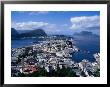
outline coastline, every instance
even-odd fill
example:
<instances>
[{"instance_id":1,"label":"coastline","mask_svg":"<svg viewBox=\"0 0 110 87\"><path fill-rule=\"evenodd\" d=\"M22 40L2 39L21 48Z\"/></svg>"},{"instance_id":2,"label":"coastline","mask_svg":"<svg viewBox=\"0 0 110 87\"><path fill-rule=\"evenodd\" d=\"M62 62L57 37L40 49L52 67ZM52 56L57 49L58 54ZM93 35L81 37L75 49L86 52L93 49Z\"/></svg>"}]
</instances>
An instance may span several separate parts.
<instances>
[{"instance_id":1,"label":"coastline","mask_svg":"<svg viewBox=\"0 0 110 87\"><path fill-rule=\"evenodd\" d=\"M63 66L67 68L69 67L70 68L75 72L78 77L83 76L87 76L85 77L91 76L89 77L94 77L94 75L90 74L89 76L88 71L95 72L98 68L99 70L100 63L97 63L97 61L93 62L89 62L88 60L84 59L80 62L78 63L72 60L71 59L72 55L70 55L70 54L74 52L78 52L78 48L74 45L72 43L70 47L69 48L66 42L65 44L65 40L59 40L59 44L60 46L63 42L67 47L65 51L64 51L63 47L60 47L60 51L55 51L56 44L53 44L58 42L58 40L53 41L53 43L50 39L50 41L43 43L33 45L24 47L22 48L17 48L19 52L19 49L21 53L17 53L20 54L22 54L26 48L29 48L29 51L30 49L32 50L27 53L28 54L23 57L26 57L27 56L27 58L19 58L22 60L22 64L19 65L19 64L15 66L19 67L18 71L20 71L20 73L29 74L34 72L35 69L35 73L36 71L36 66L38 66L42 68L46 68L44 69L48 72L52 72L50 71L53 70L57 71L57 70L59 66L61 70ZM38 52L37 55L38 53L37 57L35 53L34 57L35 56L34 58L33 56L33 52ZM25 68L27 71L29 67L31 67L30 70L31 71L25 72ZM12 56L13 59L14 57L17 62L18 60L17 58ZM29 60L33 63L31 64L29 64L31 63L26 61ZM67 53L68 55L65 55L67 50L69 51ZM51 46L50 47L46 44L51 44ZM84 75L81 75L82 72L84 72ZM100 58L99 54L98 53L98 58ZM34 67L34 70L31 70L33 67ZM52 48L54 50L49 50ZM49 56L49 58L46 57ZM52 54L54 55L49 55ZM62 61L64 62L59 62ZM31 53L32 55L30 55ZM36 61L37 59L37 63ZM50 67L51 65L51 69ZM71 44L71 41L70 42ZM88 66L90 67L87 67ZM95 68L97 69L94 69Z\"/></svg>"}]
</instances>

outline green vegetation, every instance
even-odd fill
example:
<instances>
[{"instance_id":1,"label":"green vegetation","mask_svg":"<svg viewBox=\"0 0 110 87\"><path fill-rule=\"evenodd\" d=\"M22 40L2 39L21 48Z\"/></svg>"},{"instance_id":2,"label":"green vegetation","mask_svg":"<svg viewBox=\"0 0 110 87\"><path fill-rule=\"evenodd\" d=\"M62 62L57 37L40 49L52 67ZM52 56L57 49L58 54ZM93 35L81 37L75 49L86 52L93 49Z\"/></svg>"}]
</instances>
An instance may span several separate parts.
<instances>
[{"instance_id":1,"label":"green vegetation","mask_svg":"<svg viewBox=\"0 0 110 87\"><path fill-rule=\"evenodd\" d=\"M19 72L18 77L78 77L74 71L70 68L67 68L63 67L62 69L58 68L57 67L57 71L53 70L52 70L49 72L48 72L43 68L39 68L39 70L35 72L30 74L26 74L20 73Z\"/></svg>"},{"instance_id":2,"label":"green vegetation","mask_svg":"<svg viewBox=\"0 0 110 87\"><path fill-rule=\"evenodd\" d=\"M86 77L86 76L83 70L81 73L81 76Z\"/></svg>"},{"instance_id":3,"label":"green vegetation","mask_svg":"<svg viewBox=\"0 0 110 87\"><path fill-rule=\"evenodd\" d=\"M94 73L95 78L96 77L100 77L100 69L97 69Z\"/></svg>"}]
</instances>

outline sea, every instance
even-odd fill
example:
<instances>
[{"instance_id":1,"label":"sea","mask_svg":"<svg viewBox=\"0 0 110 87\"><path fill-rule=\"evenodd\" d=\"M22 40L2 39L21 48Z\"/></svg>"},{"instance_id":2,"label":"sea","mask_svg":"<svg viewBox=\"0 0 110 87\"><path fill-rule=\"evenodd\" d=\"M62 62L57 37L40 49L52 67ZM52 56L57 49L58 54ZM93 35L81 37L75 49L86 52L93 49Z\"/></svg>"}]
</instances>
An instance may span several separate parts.
<instances>
[{"instance_id":1,"label":"sea","mask_svg":"<svg viewBox=\"0 0 110 87\"><path fill-rule=\"evenodd\" d=\"M78 36L74 37L74 42L76 46L80 49L80 51L72 54L72 59L76 62L80 62L84 59L86 59L90 61L90 62L94 62L95 60L93 56L93 54L98 53L100 53L100 38L90 37L76 37ZM41 38L22 38L24 39L20 39L12 40L11 43L11 48L18 48L26 46L35 44L35 43L41 43L39 42L44 40ZM32 42L36 42L34 43Z\"/></svg>"}]
</instances>

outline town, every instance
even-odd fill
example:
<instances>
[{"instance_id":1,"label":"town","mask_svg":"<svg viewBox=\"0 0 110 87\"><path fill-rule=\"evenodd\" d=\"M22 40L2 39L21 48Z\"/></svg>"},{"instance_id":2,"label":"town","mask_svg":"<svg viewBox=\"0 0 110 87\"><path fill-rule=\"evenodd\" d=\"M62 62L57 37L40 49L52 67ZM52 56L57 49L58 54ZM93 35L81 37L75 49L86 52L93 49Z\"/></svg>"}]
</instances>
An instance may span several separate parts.
<instances>
[{"instance_id":1,"label":"town","mask_svg":"<svg viewBox=\"0 0 110 87\"><path fill-rule=\"evenodd\" d=\"M40 43L36 43L33 45L27 46L20 48L12 48L11 51L11 75L12 77L16 77L19 76L20 73L26 75L31 74L35 72L38 72L40 68L41 68L45 69L47 73L49 73L53 70L57 72L58 69L66 68L70 68L75 74L75 76L80 77L99 77L100 75L100 53L97 53L93 54L94 58L95 58L95 62L90 62L86 59L84 59L80 62L78 63L74 61L74 57L72 60L72 53L74 53L80 51L80 49L75 46L74 41L70 39L71 40L65 39L50 39L52 40L43 41Z\"/></svg>"}]
</instances>

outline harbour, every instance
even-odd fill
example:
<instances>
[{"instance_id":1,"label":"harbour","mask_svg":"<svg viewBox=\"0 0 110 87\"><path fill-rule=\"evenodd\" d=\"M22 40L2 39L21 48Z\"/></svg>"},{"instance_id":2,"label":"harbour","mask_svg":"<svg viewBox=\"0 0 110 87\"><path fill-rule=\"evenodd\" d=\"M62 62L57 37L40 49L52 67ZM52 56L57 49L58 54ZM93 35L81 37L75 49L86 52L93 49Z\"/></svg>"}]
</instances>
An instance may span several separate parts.
<instances>
[{"instance_id":1,"label":"harbour","mask_svg":"<svg viewBox=\"0 0 110 87\"><path fill-rule=\"evenodd\" d=\"M19 48L12 48L12 68L12 72L13 70L17 71L16 70L20 73L29 74L35 72L33 71L37 71L37 68L35 67L40 67L45 69L47 72L51 72L51 70L53 70L57 71L58 67L61 69L64 67L67 68L72 68L78 77L83 76L90 76L94 77L93 73L98 70L100 65L99 61L100 55L99 53L97 58L96 59L97 54L95 52L96 56L94 57L92 53L92 55L95 61L93 62L90 61L84 58L79 62L78 62L74 60L74 56L72 54L76 53L80 51L82 51L74 44L74 40L64 39L53 39L51 36L51 39L44 41L43 41L40 43L38 43L31 45ZM12 76L17 76L18 73L12 73ZM86 54L90 53L85 51L84 50L85 54ZM18 64L15 63L15 65L14 64L14 62L17 62L19 60ZM81 75L82 72L84 72L84 75ZM98 60L98 64L97 62L96 60ZM88 73L91 72L92 74ZM13 67L15 66L17 67Z\"/></svg>"}]
</instances>

